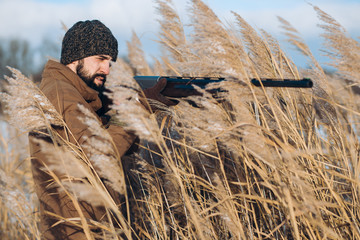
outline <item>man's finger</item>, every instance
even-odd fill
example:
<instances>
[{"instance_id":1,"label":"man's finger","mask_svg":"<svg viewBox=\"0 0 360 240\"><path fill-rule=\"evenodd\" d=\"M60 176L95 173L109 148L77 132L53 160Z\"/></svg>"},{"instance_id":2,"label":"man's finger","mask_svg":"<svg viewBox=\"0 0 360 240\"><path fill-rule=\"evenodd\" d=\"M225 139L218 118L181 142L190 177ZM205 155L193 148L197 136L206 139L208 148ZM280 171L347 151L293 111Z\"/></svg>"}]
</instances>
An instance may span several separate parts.
<instances>
[{"instance_id":1,"label":"man's finger","mask_svg":"<svg viewBox=\"0 0 360 240\"><path fill-rule=\"evenodd\" d=\"M160 93L157 100L168 106L172 106L177 105L178 102L176 102L172 100L169 99L161 94Z\"/></svg>"},{"instance_id":2,"label":"man's finger","mask_svg":"<svg viewBox=\"0 0 360 240\"><path fill-rule=\"evenodd\" d=\"M154 88L154 90L160 93L166 86L167 84L167 80L164 78L160 78L160 79L155 85L153 88Z\"/></svg>"}]
</instances>

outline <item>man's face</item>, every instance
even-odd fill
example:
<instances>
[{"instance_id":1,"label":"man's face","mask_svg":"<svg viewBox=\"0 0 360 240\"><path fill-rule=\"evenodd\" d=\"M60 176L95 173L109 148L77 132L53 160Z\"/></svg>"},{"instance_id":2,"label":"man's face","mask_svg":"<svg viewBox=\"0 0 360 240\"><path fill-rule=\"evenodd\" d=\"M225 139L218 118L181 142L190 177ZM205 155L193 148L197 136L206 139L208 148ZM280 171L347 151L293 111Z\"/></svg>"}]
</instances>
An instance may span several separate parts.
<instances>
[{"instance_id":1,"label":"man's face","mask_svg":"<svg viewBox=\"0 0 360 240\"><path fill-rule=\"evenodd\" d=\"M97 56L92 56L79 60L78 64L76 68L76 72L81 79L91 88L101 93L104 89L104 84L106 81L106 76L109 74L111 65L110 60L111 62L111 57L107 55L95 55Z\"/></svg>"}]
</instances>

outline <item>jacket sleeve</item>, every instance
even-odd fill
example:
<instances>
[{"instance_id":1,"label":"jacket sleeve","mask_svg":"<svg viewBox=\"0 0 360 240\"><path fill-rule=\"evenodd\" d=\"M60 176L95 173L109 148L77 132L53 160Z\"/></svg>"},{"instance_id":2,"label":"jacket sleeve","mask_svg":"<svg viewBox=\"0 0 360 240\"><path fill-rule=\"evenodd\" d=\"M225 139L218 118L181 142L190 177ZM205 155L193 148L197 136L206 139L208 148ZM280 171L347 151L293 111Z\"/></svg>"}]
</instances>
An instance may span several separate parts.
<instances>
[{"instance_id":1,"label":"jacket sleeve","mask_svg":"<svg viewBox=\"0 0 360 240\"><path fill-rule=\"evenodd\" d=\"M53 88L57 90L52 97L55 107L62 115L71 133L64 133L67 140L73 143L78 143L83 147L89 137L94 137L94 135L87 124L84 122L85 114L79 109L78 104L82 105L96 116L97 121L102 124L100 120L92 108L89 103L87 103L77 90L70 85L58 84L56 88ZM118 126L111 126L107 130L112 138L120 157L122 157L131 146L135 138L135 136L124 131L124 129Z\"/></svg>"},{"instance_id":2,"label":"jacket sleeve","mask_svg":"<svg viewBox=\"0 0 360 240\"><path fill-rule=\"evenodd\" d=\"M114 125L109 125L109 126L107 129L107 130L110 134L113 140L118 152L121 158L124 155L132 145L134 142L136 138L137 137L133 134L126 132L122 127Z\"/></svg>"}]
</instances>

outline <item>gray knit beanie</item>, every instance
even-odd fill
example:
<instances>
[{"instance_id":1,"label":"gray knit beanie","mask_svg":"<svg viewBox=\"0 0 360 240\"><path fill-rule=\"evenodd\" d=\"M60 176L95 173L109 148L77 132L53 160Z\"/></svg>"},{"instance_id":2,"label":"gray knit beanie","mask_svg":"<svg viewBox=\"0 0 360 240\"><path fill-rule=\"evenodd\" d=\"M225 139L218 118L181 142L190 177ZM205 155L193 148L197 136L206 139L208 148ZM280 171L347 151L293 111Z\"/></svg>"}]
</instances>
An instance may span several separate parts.
<instances>
[{"instance_id":1,"label":"gray knit beanie","mask_svg":"<svg viewBox=\"0 0 360 240\"><path fill-rule=\"evenodd\" d=\"M80 21L74 24L66 33L63 39L62 44L61 57L60 62L65 65L81 59L87 57L97 55L107 55L111 56L112 60L115 62L118 54L118 43L116 39L108 28L104 24L97 20L91 20L93 21L86 20L88 21Z\"/></svg>"}]
</instances>

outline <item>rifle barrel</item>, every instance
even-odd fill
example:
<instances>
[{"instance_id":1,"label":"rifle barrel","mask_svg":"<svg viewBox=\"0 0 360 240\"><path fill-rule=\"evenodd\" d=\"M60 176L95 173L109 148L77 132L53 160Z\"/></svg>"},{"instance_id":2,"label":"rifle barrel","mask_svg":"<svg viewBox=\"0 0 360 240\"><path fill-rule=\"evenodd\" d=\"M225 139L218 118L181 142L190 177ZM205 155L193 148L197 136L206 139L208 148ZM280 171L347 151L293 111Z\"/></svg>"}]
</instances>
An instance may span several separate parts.
<instances>
[{"instance_id":1,"label":"rifle barrel","mask_svg":"<svg viewBox=\"0 0 360 240\"><path fill-rule=\"evenodd\" d=\"M209 83L218 82L225 80L225 78L211 77L193 77L159 76L134 76L134 79L139 83L142 88L145 88L153 86L162 78L167 79L168 84L174 88L191 89L195 89L191 85L193 84L203 88ZM300 80L286 79L252 79L251 82L254 86L261 87L261 86L268 87L275 87L298 88L312 88L313 84L312 80L308 78L304 78Z\"/></svg>"},{"instance_id":2,"label":"rifle barrel","mask_svg":"<svg viewBox=\"0 0 360 240\"><path fill-rule=\"evenodd\" d=\"M251 82L254 85L258 87L259 87L262 85L265 87L285 87L290 88L288 87L295 88L311 88L313 85L313 83L311 79L307 78L303 78L302 80L294 80L286 79L282 80L270 79L259 79L261 80L256 79L252 79Z\"/></svg>"}]
</instances>

